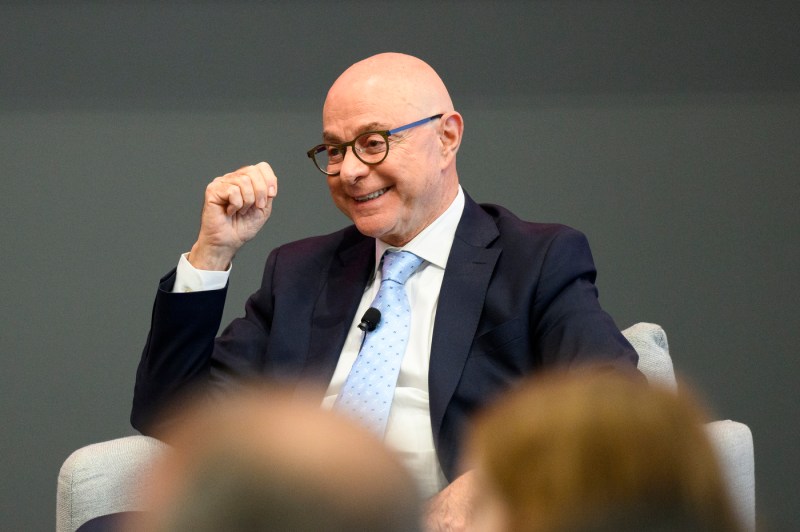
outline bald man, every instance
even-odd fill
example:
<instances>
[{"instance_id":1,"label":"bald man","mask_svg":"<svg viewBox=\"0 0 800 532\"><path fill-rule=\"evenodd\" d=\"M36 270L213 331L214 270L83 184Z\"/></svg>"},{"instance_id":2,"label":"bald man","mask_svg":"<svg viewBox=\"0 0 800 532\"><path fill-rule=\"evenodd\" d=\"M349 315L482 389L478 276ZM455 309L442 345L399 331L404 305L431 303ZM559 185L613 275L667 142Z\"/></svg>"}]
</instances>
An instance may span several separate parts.
<instances>
[{"instance_id":1,"label":"bald man","mask_svg":"<svg viewBox=\"0 0 800 532\"><path fill-rule=\"evenodd\" d=\"M181 257L177 269L162 279L154 307L152 326L137 374L132 425L146 433L156 413L177 393L196 381L223 388L246 376L268 376L286 382L318 383L322 404L333 405L358 354L365 334L357 326L379 290L383 252L404 249L424 260L404 286L411 308L410 330L383 440L402 455L424 494L431 497L428 528L457 527L467 521L471 474L456 470L465 425L473 413L520 378L544 367L600 361L627 369L635 368L637 355L599 304L594 283L596 272L585 236L565 226L524 222L500 206L475 203L460 186L455 162L465 126L438 74L422 60L406 55L386 52L351 65L333 84L324 103L322 143L307 152L319 171L325 174L334 203L354 224L337 232L288 244L269 253L261 287L247 300L245 317L233 321L216 340L224 303L228 269L237 250L260 230L268 218L279 187L270 165L262 162L218 177L207 186L199 236L188 254Z\"/></svg>"}]
</instances>

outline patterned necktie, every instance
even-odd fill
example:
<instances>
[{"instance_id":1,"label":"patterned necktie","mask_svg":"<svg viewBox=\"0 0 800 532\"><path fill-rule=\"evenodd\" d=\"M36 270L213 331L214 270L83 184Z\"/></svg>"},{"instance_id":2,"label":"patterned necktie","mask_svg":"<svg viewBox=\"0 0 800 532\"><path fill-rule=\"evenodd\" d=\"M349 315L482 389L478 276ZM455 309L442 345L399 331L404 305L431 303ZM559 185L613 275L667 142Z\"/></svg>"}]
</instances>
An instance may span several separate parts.
<instances>
[{"instance_id":1,"label":"patterned necktie","mask_svg":"<svg viewBox=\"0 0 800 532\"><path fill-rule=\"evenodd\" d=\"M374 330L366 333L364 343L336 400L335 407L362 422L379 435L383 436L392 402L402 360L408 340L411 311L404 285L407 279L419 268L423 259L407 251L393 252L387 251L383 257L381 286L371 306L382 312L380 321Z\"/></svg>"}]
</instances>

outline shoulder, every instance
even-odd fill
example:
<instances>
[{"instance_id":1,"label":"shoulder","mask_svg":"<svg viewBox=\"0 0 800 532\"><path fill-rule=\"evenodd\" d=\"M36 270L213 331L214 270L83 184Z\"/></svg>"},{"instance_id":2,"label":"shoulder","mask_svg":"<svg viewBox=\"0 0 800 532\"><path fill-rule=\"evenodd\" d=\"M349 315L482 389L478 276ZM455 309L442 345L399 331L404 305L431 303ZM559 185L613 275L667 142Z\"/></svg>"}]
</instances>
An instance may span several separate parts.
<instances>
[{"instance_id":1,"label":"shoulder","mask_svg":"<svg viewBox=\"0 0 800 532\"><path fill-rule=\"evenodd\" d=\"M353 224L328 234L312 236L280 245L275 249L281 253L296 254L313 254L324 253L334 251L343 245L360 241L366 238L358 232Z\"/></svg>"},{"instance_id":2,"label":"shoulder","mask_svg":"<svg viewBox=\"0 0 800 532\"><path fill-rule=\"evenodd\" d=\"M512 271L546 265L557 269L589 271L594 269L593 257L586 236L581 232L564 224L535 222L522 219L505 207L488 203L478 204L468 199L456 237L469 246L498 250L500 254L498 268L504 268Z\"/></svg>"},{"instance_id":3,"label":"shoulder","mask_svg":"<svg viewBox=\"0 0 800 532\"><path fill-rule=\"evenodd\" d=\"M534 244L538 246L549 245L555 243L573 243L577 244L586 242L586 237L581 231L563 224L531 221L522 219L505 207L489 203L474 204L477 209L491 220L498 232L498 243L505 247L517 245L527 247Z\"/></svg>"},{"instance_id":4,"label":"shoulder","mask_svg":"<svg viewBox=\"0 0 800 532\"><path fill-rule=\"evenodd\" d=\"M309 237L284 244L277 247L271 251L268 262L279 262L285 267L293 268L305 265L319 267L330 262L332 258L343 253L347 253L348 249L367 245L374 240L365 236L358 232L355 226L351 225L329 234Z\"/></svg>"}]
</instances>

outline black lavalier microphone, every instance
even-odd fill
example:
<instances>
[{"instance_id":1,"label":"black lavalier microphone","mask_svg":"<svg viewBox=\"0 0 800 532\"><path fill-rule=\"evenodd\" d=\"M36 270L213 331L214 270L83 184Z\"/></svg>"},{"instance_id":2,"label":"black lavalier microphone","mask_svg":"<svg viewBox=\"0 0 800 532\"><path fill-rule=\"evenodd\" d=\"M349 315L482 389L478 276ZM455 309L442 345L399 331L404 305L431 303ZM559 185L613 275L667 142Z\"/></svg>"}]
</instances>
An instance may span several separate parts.
<instances>
[{"instance_id":1,"label":"black lavalier microphone","mask_svg":"<svg viewBox=\"0 0 800 532\"><path fill-rule=\"evenodd\" d=\"M373 307L369 307L371 308L367 309L361 319L361 323L357 327L364 331L369 332L374 331L381 319L381 314L379 310Z\"/></svg>"}]
</instances>

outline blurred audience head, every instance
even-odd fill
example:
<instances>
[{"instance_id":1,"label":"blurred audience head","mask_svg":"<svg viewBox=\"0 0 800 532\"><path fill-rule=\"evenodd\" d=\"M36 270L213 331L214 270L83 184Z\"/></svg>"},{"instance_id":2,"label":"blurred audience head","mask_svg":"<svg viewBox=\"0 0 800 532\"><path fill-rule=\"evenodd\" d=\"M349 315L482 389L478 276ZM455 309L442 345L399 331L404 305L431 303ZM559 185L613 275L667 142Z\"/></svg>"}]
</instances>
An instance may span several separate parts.
<instances>
[{"instance_id":1,"label":"blurred audience head","mask_svg":"<svg viewBox=\"0 0 800 532\"><path fill-rule=\"evenodd\" d=\"M419 500L414 483L399 460L369 432L335 413L320 409L318 400L302 398L294 393L259 385L218 401L198 401L182 406L182 415L158 436L172 447L153 469L147 510L130 523L128 529L166 532L235 530L240 531L283 530L302 531L412 531L420 529Z\"/></svg>"},{"instance_id":2,"label":"blurred audience head","mask_svg":"<svg viewBox=\"0 0 800 532\"><path fill-rule=\"evenodd\" d=\"M654 531L700 530L738 530L719 466L703 426L706 418L698 402L689 395L649 385L612 372L588 369L570 373L555 373L529 381L484 412L473 427L467 453L470 466L475 468L479 484L475 510L477 530L488 532L513 531L585 531L637 530Z\"/></svg>"}]
</instances>

